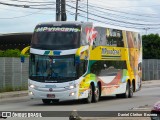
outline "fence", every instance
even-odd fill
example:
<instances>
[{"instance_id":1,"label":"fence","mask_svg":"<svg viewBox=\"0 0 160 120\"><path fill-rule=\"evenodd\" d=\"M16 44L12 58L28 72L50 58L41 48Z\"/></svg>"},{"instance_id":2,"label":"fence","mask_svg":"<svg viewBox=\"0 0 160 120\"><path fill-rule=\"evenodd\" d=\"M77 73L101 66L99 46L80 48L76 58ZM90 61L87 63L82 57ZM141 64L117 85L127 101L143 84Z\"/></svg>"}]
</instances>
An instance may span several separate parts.
<instances>
[{"instance_id":1,"label":"fence","mask_svg":"<svg viewBox=\"0 0 160 120\"><path fill-rule=\"evenodd\" d=\"M27 89L28 83L28 64L29 66L28 60L29 62L28 58L26 58L25 63L21 63L20 60L20 58L15 58L1 57L0 60L0 92L3 91L19 90L23 89Z\"/></svg>"},{"instance_id":2,"label":"fence","mask_svg":"<svg viewBox=\"0 0 160 120\"><path fill-rule=\"evenodd\" d=\"M28 70L29 62L28 58L25 59L25 63L21 63L20 60L20 58L15 58L1 57L0 60L0 92L2 91L19 90L23 89L27 89L28 83ZM143 79L144 80L160 80L160 60L156 59L147 59L143 60L142 68L143 72L142 71Z\"/></svg>"},{"instance_id":3,"label":"fence","mask_svg":"<svg viewBox=\"0 0 160 120\"><path fill-rule=\"evenodd\" d=\"M160 80L160 60L158 59L144 59L142 62L142 71L143 69L142 74L143 72L142 76L143 74L143 80Z\"/></svg>"}]
</instances>

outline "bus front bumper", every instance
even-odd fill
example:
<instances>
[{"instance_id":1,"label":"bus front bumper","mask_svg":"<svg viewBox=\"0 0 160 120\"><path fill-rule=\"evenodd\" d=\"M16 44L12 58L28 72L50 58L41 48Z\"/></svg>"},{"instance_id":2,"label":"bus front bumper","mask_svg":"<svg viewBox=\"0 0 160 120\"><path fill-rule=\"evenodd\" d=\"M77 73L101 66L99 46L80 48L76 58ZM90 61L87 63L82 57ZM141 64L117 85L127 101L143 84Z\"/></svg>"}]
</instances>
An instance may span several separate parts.
<instances>
[{"instance_id":1,"label":"bus front bumper","mask_svg":"<svg viewBox=\"0 0 160 120\"><path fill-rule=\"evenodd\" d=\"M59 101L74 100L78 99L78 89L76 88L67 90L57 91L56 92L53 90L48 91L46 90L42 91L30 88L29 89L29 94L30 98L35 99L51 99L55 100L54 99Z\"/></svg>"}]
</instances>

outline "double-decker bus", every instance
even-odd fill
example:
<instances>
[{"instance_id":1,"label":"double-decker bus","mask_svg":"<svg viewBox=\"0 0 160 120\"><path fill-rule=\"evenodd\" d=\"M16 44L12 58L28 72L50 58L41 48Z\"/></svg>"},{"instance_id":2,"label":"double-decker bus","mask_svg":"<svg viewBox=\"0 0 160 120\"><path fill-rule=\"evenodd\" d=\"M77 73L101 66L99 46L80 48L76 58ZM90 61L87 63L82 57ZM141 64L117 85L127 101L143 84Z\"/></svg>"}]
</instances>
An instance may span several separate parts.
<instances>
[{"instance_id":1,"label":"double-decker bus","mask_svg":"<svg viewBox=\"0 0 160 120\"><path fill-rule=\"evenodd\" d=\"M44 104L48 104L57 101L55 102L70 100L83 99L89 103L94 102L98 102L101 96L115 95L118 97L126 97L124 98L132 97L134 92L140 89L141 85L141 73L142 55L141 38L138 32L127 31L122 29L116 29L108 28L104 26L95 26L90 22L74 22L58 21L56 22L39 24L35 27L31 42L30 50L29 65L29 78L28 82L29 86L29 97L34 98L42 99Z\"/></svg>"}]
</instances>

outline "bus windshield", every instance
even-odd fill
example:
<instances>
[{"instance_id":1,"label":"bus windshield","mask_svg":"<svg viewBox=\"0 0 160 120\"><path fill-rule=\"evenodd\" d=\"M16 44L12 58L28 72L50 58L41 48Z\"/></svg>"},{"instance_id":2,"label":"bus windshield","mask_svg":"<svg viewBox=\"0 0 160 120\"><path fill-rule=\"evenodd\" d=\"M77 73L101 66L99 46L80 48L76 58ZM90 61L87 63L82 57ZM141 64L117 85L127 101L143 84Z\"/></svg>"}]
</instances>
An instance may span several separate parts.
<instances>
[{"instance_id":1,"label":"bus windshield","mask_svg":"<svg viewBox=\"0 0 160 120\"><path fill-rule=\"evenodd\" d=\"M80 41L80 27L76 26L67 26L63 27L63 26L58 27L54 26L37 26L34 31L33 37L32 38L31 45L33 48L42 49L59 50L59 49L63 50L68 49L74 49L79 47ZM59 47L60 46L62 47Z\"/></svg>"},{"instance_id":2,"label":"bus windshield","mask_svg":"<svg viewBox=\"0 0 160 120\"><path fill-rule=\"evenodd\" d=\"M39 55L31 54L30 59L29 76L30 79L35 81L42 82L48 82L46 83L53 82L65 82L75 80L77 78L76 65L75 67L74 55L60 56L49 56Z\"/></svg>"}]
</instances>

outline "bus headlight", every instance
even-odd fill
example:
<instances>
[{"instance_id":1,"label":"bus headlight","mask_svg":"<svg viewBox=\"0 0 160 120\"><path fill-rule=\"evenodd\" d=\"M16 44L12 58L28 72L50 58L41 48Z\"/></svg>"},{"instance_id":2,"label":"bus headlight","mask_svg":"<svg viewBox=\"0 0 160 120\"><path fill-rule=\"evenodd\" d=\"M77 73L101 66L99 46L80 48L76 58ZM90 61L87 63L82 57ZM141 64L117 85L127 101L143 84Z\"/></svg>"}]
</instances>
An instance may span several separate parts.
<instances>
[{"instance_id":1,"label":"bus headlight","mask_svg":"<svg viewBox=\"0 0 160 120\"><path fill-rule=\"evenodd\" d=\"M72 89L76 88L76 84L68 86L64 87L67 89Z\"/></svg>"},{"instance_id":2,"label":"bus headlight","mask_svg":"<svg viewBox=\"0 0 160 120\"><path fill-rule=\"evenodd\" d=\"M29 91L29 95L34 95L33 92Z\"/></svg>"},{"instance_id":3,"label":"bus headlight","mask_svg":"<svg viewBox=\"0 0 160 120\"><path fill-rule=\"evenodd\" d=\"M71 89L76 88L74 87L76 86L72 85L68 87Z\"/></svg>"},{"instance_id":4,"label":"bus headlight","mask_svg":"<svg viewBox=\"0 0 160 120\"><path fill-rule=\"evenodd\" d=\"M75 92L72 92L68 95L70 96L74 96L75 94Z\"/></svg>"},{"instance_id":5,"label":"bus headlight","mask_svg":"<svg viewBox=\"0 0 160 120\"><path fill-rule=\"evenodd\" d=\"M35 88L35 85L30 84L29 87L31 88Z\"/></svg>"}]
</instances>

